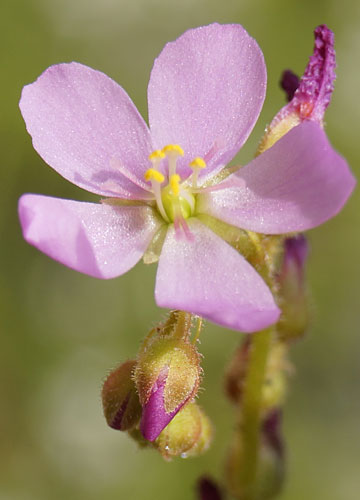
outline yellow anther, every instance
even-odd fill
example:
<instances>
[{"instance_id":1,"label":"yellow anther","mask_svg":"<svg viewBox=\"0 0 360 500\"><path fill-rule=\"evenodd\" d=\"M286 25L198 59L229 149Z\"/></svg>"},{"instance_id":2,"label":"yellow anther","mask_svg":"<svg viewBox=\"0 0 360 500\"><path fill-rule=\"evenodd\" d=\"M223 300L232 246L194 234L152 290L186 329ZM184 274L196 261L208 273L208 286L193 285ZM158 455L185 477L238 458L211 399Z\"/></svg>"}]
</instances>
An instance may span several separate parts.
<instances>
[{"instance_id":1,"label":"yellow anther","mask_svg":"<svg viewBox=\"0 0 360 500\"><path fill-rule=\"evenodd\" d=\"M199 157L197 157L193 159L189 165L191 168L202 169L206 167L206 163L203 158Z\"/></svg>"},{"instance_id":2,"label":"yellow anther","mask_svg":"<svg viewBox=\"0 0 360 500\"><path fill-rule=\"evenodd\" d=\"M145 173L144 177L146 181L154 181L161 184L165 179L163 174L155 169L151 168L149 168Z\"/></svg>"},{"instance_id":3,"label":"yellow anther","mask_svg":"<svg viewBox=\"0 0 360 500\"><path fill-rule=\"evenodd\" d=\"M184 156L184 152L182 148L179 145L175 144L171 144L166 146L162 149L162 151L165 155L169 155Z\"/></svg>"},{"instance_id":4,"label":"yellow anther","mask_svg":"<svg viewBox=\"0 0 360 500\"><path fill-rule=\"evenodd\" d=\"M180 187L179 183L180 181L180 177L178 174L174 174L170 177L169 182L172 191L175 196L178 196L180 191Z\"/></svg>"},{"instance_id":5,"label":"yellow anther","mask_svg":"<svg viewBox=\"0 0 360 500\"><path fill-rule=\"evenodd\" d=\"M165 157L165 153L161 150L159 149L154 151L149 155L148 159L151 161L155 160L159 160Z\"/></svg>"}]
</instances>

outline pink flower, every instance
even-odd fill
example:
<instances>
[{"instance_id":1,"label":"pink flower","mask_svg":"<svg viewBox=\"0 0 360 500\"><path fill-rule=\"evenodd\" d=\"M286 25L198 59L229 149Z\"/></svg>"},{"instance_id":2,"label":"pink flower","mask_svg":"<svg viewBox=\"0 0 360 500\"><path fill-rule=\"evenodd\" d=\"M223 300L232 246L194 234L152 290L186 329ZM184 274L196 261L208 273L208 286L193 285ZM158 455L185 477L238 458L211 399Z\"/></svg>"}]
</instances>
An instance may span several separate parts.
<instances>
[{"instance_id":1,"label":"pink flower","mask_svg":"<svg viewBox=\"0 0 360 500\"><path fill-rule=\"evenodd\" d=\"M354 180L345 161L333 150L320 126L311 122L302 123L248 165L215 185L216 174L234 157L249 135L259 115L265 95L266 70L261 49L240 25L212 25L187 31L174 42L168 43L154 63L148 88L149 129L123 89L104 74L77 63L54 65L23 90L20 107L35 148L45 161L67 179L79 186L109 199L100 204L86 203L28 194L19 199L19 214L25 239L52 258L76 270L98 278L113 278L126 272L138 262L149 248L161 248L154 296L159 306L189 311L226 327L247 332L258 330L278 320L279 312L268 287L254 269L239 253L205 225L202 213L246 230L272 234L303 231L323 223L341 209L353 189Z\"/></svg>"}]
</instances>

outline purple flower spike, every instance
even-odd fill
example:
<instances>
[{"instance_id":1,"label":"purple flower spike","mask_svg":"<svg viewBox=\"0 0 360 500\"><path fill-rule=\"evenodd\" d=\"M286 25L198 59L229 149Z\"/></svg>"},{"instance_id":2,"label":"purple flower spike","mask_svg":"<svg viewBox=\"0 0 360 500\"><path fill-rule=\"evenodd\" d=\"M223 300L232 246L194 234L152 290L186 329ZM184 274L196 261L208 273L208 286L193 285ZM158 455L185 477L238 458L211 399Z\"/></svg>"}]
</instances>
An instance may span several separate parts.
<instances>
[{"instance_id":1,"label":"purple flower spike","mask_svg":"<svg viewBox=\"0 0 360 500\"><path fill-rule=\"evenodd\" d=\"M273 120L269 128L271 129L290 116L294 126L295 125L305 120L312 120L322 125L325 111L330 102L332 93L334 89L334 81L336 77L335 70L336 65L334 45L334 33L325 25L320 25L314 30L315 39L314 50L308 64L302 77L299 81L294 73L288 70L282 75L281 85L287 93L289 104L282 108Z\"/></svg>"},{"instance_id":2,"label":"purple flower spike","mask_svg":"<svg viewBox=\"0 0 360 500\"><path fill-rule=\"evenodd\" d=\"M336 77L335 70L336 66L334 44L334 33L325 25L320 25L314 30L315 40L314 51L310 59L307 67L298 87L291 104L294 109L298 110L301 119L310 119L321 123L326 109L330 102L331 96L334 89L334 81Z\"/></svg>"},{"instance_id":3,"label":"purple flower spike","mask_svg":"<svg viewBox=\"0 0 360 500\"><path fill-rule=\"evenodd\" d=\"M246 332L258 331L276 322L280 312L267 285L245 258L206 225L210 215L239 228L262 233L279 234L298 232L317 226L332 217L342 208L354 187L354 180L345 161L333 150L321 128L308 123L301 124L247 166L220 183L218 174L244 144L260 113L266 90L266 70L263 55L255 40L239 25L214 24L187 31L175 41L167 44L154 63L148 87L149 127L144 121L125 91L106 75L78 63L62 64L50 67L34 82L23 89L20 108L35 148L42 158L67 180L104 198L101 204L79 202L29 194L22 196L19 202L19 215L24 237L32 245L68 267L97 278L108 279L124 274L143 257L146 263L159 261L154 297L158 306L197 314L224 327ZM323 27L317 30L316 49L296 100L304 107L303 99L308 95L316 118L328 103L332 86L334 63L331 31Z\"/></svg>"},{"instance_id":4,"label":"purple flower spike","mask_svg":"<svg viewBox=\"0 0 360 500\"><path fill-rule=\"evenodd\" d=\"M169 370L163 370L156 382L154 386L148 402L143 407L143 411L140 426L141 433L145 439L152 442L158 437L161 432L185 404L187 400L182 402L176 409L168 413L165 411L164 392L168 371Z\"/></svg>"}]
</instances>

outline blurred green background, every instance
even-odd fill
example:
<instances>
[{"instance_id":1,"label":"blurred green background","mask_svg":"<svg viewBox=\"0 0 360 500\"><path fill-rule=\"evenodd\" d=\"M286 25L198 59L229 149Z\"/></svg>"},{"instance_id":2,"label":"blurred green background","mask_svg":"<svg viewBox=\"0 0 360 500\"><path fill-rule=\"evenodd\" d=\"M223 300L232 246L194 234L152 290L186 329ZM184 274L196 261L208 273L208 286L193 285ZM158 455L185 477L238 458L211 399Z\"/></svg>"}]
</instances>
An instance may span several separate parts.
<instances>
[{"instance_id":1,"label":"blurred green background","mask_svg":"<svg viewBox=\"0 0 360 500\"><path fill-rule=\"evenodd\" d=\"M1 95L0 120L1 161L0 198L1 265L0 278L0 380L1 402L0 500L95 499L111 500L120 498L181 500L194 498L194 480L204 472L222 478L222 462L234 423L229 406L222 395L222 371L239 339L239 334L208 325L202 336L201 349L204 355L205 380L200 402L216 423L217 433L211 450L204 457L165 463L155 451L140 451L126 436L106 428L99 396L103 376L117 363L135 355L141 339L163 313L156 308L153 297L154 266L140 264L124 277L110 281L99 281L66 269L23 242L17 218L17 199L24 191L77 199L95 199L63 179L42 161L33 149L17 106L22 86L33 81L50 64L74 60L101 70L122 84L146 117L146 88L152 62L165 43L189 28L213 22L240 23L256 38L265 55L268 71L268 96L257 126L238 159L243 163L250 159L265 126L285 101L277 83L282 70L289 67L301 74L313 48L313 28L324 22L335 31L338 66L336 88L327 117L327 132L335 147L347 158L357 176L359 172L360 70L360 8L358 2L331 0L310 1L250 0L225 1L207 0L62 0L2 0L0 11ZM335 219L309 234L312 250L308 274L315 306L311 333L292 350L297 370L291 381L291 393L287 403L285 421L288 450L288 481L281 499L322 498L328 500L357 500L359 491L360 433L359 363L360 277L359 197L356 191L343 212Z\"/></svg>"}]
</instances>

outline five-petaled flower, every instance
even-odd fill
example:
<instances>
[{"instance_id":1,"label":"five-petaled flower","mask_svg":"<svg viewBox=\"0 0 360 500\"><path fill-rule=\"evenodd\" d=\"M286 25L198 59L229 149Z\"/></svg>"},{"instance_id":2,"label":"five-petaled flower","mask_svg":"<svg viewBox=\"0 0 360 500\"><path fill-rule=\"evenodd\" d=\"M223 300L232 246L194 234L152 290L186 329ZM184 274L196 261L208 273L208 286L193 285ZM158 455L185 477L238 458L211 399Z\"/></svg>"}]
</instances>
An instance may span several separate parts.
<instances>
[{"instance_id":1,"label":"five-petaled flower","mask_svg":"<svg viewBox=\"0 0 360 500\"><path fill-rule=\"evenodd\" d=\"M276 321L280 314L269 288L245 258L206 225L204 214L246 230L268 234L279 234L303 231L323 223L341 209L353 189L354 180L344 159L333 150L319 124L307 121L295 127L274 145L247 165L225 178L218 173L235 155L248 137L260 113L266 90L266 69L261 49L240 25L212 25L187 31L174 42L168 43L154 63L148 88L149 129L123 89L104 74L77 63L54 65L23 90L20 107L35 148L45 161L71 182L105 198L100 204L71 201L30 194L23 195L19 203L20 219L25 239L51 257L76 270L98 278L112 278L124 273L134 266L144 254L160 255L154 296L159 306L189 311L226 327L247 332L258 330Z\"/></svg>"}]
</instances>

